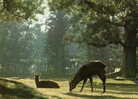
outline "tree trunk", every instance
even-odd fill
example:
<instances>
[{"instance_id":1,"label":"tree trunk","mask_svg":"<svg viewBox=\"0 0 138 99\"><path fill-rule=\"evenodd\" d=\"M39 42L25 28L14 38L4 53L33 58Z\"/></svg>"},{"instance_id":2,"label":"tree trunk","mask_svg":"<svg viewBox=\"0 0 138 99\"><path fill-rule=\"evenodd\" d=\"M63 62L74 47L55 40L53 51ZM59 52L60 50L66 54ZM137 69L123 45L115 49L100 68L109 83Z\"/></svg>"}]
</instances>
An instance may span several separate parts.
<instances>
[{"instance_id":1,"label":"tree trunk","mask_svg":"<svg viewBox=\"0 0 138 99\"><path fill-rule=\"evenodd\" d=\"M124 60L125 72L125 76L128 78L132 78L136 77L136 33L137 33L135 28L134 30L131 26L131 24L129 27L129 25L125 27L125 39L124 54Z\"/></svg>"},{"instance_id":2,"label":"tree trunk","mask_svg":"<svg viewBox=\"0 0 138 99\"><path fill-rule=\"evenodd\" d=\"M124 63L125 69L124 67L125 76L128 78L132 78L136 77L136 47L124 47Z\"/></svg>"}]
</instances>

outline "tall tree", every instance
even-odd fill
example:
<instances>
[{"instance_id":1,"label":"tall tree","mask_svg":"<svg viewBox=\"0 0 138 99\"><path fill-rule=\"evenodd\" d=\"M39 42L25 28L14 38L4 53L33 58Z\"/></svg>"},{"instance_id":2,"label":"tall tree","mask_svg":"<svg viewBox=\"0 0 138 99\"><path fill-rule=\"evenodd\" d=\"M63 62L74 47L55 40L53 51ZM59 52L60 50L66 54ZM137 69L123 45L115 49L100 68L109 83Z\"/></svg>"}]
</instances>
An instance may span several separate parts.
<instances>
[{"instance_id":1,"label":"tall tree","mask_svg":"<svg viewBox=\"0 0 138 99\"><path fill-rule=\"evenodd\" d=\"M65 23L66 21L64 17L64 14L61 12L55 12L55 16L57 16L53 18L53 17L51 18L52 22L50 23L51 29L49 29L47 36L47 44L46 48L47 46L46 50L47 48L46 52L48 60L48 65L49 67L48 66L49 69L52 68L54 69L50 72L56 72L58 76L63 76L65 72L66 57L65 44L63 39L65 34L66 28L66 23Z\"/></svg>"},{"instance_id":2,"label":"tall tree","mask_svg":"<svg viewBox=\"0 0 138 99\"><path fill-rule=\"evenodd\" d=\"M110 44L121 44L124 50L124 59L125 73L126 77L135 77L136 75L136 48L138 45L138 0L59 0L57 1L53 0L49 0L49 4L52 9L65 11L67 13L71 15L69 16L74 16L78 18L78 23L86 26L85 30L86 31L81 34L83 39L81 39L89 45L93 45L98 47L102 47L107 45Z\"/></svg>"}]
</instances>

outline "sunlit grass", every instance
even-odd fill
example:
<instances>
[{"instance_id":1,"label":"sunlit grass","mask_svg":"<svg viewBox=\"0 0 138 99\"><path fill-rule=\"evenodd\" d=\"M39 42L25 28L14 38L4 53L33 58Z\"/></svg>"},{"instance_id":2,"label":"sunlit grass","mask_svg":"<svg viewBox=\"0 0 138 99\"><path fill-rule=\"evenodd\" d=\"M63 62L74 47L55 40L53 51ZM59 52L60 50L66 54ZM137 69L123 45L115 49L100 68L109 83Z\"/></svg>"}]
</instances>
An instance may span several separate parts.
<instances>
[{"instance_id":1,"label":"sunlit grass","mask_svg":"<svg viewBox=\"0 0 138 99\"><path fill-rule=\"evenodd\" d=\"M0 99L46 99L46 97L45 97L40 93L38 92L33 88L28 85L25 85L24 83L16 81L13 79L8 79L2 78L4 79L0 79Z\"/></svg>"},{"instance_id":2,"label":"sunlit grass","mask_svg":"<svg viewBox=\"0 0 138 99\"><path fill-rule=\"evenodd\" d=\"M44 96L48 97L50 99L138 99L138 84L135 83L135 82L128 80L116 81L118 80L108 79L107 82L107 86L106 84L107 89L106 93L103 94L102 91L102 85L100 80L98 79L94 79L94 92L91 92L91 89L89 85L89 80L87 83L84 88L83 92L80 92L80 87L81 89L82 81L81 83L77 85L76 89L75 89L71 92L69 92L68 80L63 79L61 80L54 79L60 86L61 87L60 89L42 88L36 88L35 84L33 79L11 79L19 82L20 82L28 86L29 86L35 90L39 92ZM13 99L17 99L15 98L10 98ZM9 85L12 86L13 88L13 85Z\"/></svg>"}]
</instances>

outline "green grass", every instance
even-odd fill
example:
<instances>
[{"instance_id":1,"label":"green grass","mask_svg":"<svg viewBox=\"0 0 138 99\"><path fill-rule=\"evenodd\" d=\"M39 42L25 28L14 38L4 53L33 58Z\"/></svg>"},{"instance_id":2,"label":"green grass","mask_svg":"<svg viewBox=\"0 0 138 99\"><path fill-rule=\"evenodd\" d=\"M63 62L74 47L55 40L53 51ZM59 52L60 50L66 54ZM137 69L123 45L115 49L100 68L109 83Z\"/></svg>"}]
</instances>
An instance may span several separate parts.
<instances>
[{"instance_id":1,"label":"green grass","mask_svg":"<svg viewBox=\"0 0 138 99\"><path fill-rule=\"evenodd\" d=\"M4 79L0 79L0 99L47 99L45 98L41 95L42 94L38 92L33 89L33 88L26 85L20 82L19 82L12 80Z\"/></svg>"},{"instance_id":2,"label":"green grass","mask_svg":"<svg viewBox=\"0 0 138 99\"><path fill-rule=\"evenodd\" d=\"M82 81L79 85L78 83L77 87L71 92L69 92L68 80L64 79L60 80L54 79L59 84L61 88L59 89L41 88L36 88L34 81L35 80L29 79L14 79L8 78L8 81L6 85L7 88L14 89L11 91L12 90L8 91L11 93L6 93L4 94L9 98L2 98L3 99L48 99L46 98L51 99L138 99L138 84L135 83L135 82L128 80L116 81L118 80L109 79L107 80L106 89L107 89L106 93L103 94L102 91L102 85L100 80L98 79L94 79L94 92L91 92L91 90L90 86L89 81L87 83L84 88L83 92L80 92L80 89L82 85ZM1 85L1 81L0 79L0 83ZM12 83L9 82L11 81ZM13 97L11 98L8 97Z\"/></svg>"}]
</instances>

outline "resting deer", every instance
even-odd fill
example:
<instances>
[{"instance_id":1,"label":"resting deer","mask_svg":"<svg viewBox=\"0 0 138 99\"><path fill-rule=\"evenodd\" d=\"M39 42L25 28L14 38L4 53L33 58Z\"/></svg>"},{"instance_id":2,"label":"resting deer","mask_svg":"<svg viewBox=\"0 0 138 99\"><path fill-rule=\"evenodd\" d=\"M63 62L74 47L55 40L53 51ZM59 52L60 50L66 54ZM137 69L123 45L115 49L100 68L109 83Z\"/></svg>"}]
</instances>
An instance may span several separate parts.
<instances>
[{"instance_id":1,"label":"resting deer","mask_svg":"<svg viewBox=\"0 0 138 99\"><path fill-rule=\"evenodd\" d=\"M39 76L37 75L35 75L35 83L37 88L60 88L58 84L56 82L52 81L39 81Z\"/></svg>"},{"instance_id":2,"label":"resting deer","mask_svg":"<svg viewBox=\"0 0 138 99\"><path fill-rule=\"evenodd\" d=\"M93 91L93 87L92 83L93 85L92 78L94 75L100 76L98 77L102 80L103 86L103 93L106 91L105 86L106 78L105 71L105 67L106 67L102 62L98 61L92 61L94 62L90 62L82 66L75 75L73 79L69 84L69 90L72 91L76 86L79 82L83 80L83 84L81 90L79 91L83 91L83 88L88 78L90 80L91 86L91 91Z\"/></svg>"}]
</instances>

